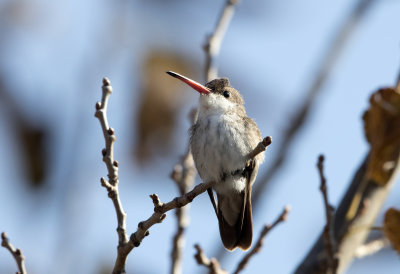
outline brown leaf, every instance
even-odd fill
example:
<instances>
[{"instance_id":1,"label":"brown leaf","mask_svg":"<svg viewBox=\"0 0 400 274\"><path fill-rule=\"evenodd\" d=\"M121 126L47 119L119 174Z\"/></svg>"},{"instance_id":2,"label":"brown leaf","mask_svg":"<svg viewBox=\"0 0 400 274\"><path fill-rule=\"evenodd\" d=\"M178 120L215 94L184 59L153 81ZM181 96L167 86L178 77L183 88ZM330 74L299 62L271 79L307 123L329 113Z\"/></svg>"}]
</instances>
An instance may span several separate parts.
<instances>
[{"instance_id":1,"label":"brown leaf","mask_svg":"<svg viewBox=\"0 0 400 274\"><path fill-rule=\"evenodd\" d=\"M169 153L173 143L179 112L184 104L188 103L187 99L190 98L190 93L194 97L196 94L187 89L182 84L166 74L165 71L172 70L191 75L191 67L196 67L191 60L179 54L171 52L153 50L148 53L143 63L141 81L141 97L139 103L139 111L134 114L137 122L136 135L137 133L137 141L135 145L135 157L138 162L142 164L148 163L155 156Z\"/></svg>"},{"instance_id":2,"label":"brown leaf","mask_svg":"<svg viewBox=\"0 0 400 274\"><path fill-rule=\"evenodd\" d=\"M391 208L387 210L385 214L383 231L386 236L390 241L393 247L398 253L400 256L400 210L398 210L394 208Z\"/></svg>"},{"instance_id":3,"label":"brown leaf","mask_svg":"<svg viewBox=\"0 0 400 274\"><path fill-rule=\"evenodd\" d=\"M389 180L395 167L397 164L400 152L400 94L395 89L389 88L385 88L379 90L372 95L370 99L370 109L366 111L363 117L364 121L365 134L367 139L371 146L367 174L367 178L374 181L380 185L385 185Z\"/></svg>"},{"instance_id":4,"label":"brown leaf","mask_svg":"<svg viewBox=\"0 0 400 274\"><path fill-rule=\"evenodd\" d=\"M36 187L40 187L44 182L47 173L46 166L47 159L46 154L46 140L48 136L48 130L45 128L36 128L26 124L22 123L19 126L19 138L26 166L27 171L27 175L32 186Z\"/></svg>"},{"instance_id":5,"label":"brown leaf","mask_svg":"<svg viewBox=\"0 0 400 274\"><path fill-rule=\"evenodd\" d=\"M50 132L49 128L42 123L41 126L33 125L27 113L21 109L19 104L17 102L20 98L16 97L14 92L5 85L5 81L3 79L3 75L0 75L0 99L2 106L6 109L9 116L8 119L12 120L16 136L16 141L19 142L18 147L24 162L23 161L24 166L20 168L25 171L28 184L36 188L42 187L45 182L48 171L48 155L47 151L48 139Z\"/></svg>"}]
</instances>

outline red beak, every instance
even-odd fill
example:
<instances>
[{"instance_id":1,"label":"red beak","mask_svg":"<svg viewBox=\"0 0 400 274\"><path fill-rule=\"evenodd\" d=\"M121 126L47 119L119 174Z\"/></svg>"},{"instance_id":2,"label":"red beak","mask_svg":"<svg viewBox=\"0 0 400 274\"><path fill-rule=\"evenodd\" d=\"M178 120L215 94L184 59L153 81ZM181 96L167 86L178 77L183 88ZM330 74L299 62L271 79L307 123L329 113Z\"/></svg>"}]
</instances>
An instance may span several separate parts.
<instances>
[{"instance_id":1,"label":"red beak","mask_svg":"<svg viewBox=\"0 0 400 274\"><path fill-rule=\"evenodd\" d=\"M171 71L167 71L166 73L184 82L197 91L202 94L207 94L211 92L211 90L203 85L177 73Z\"/></svg>"}]
</instances>

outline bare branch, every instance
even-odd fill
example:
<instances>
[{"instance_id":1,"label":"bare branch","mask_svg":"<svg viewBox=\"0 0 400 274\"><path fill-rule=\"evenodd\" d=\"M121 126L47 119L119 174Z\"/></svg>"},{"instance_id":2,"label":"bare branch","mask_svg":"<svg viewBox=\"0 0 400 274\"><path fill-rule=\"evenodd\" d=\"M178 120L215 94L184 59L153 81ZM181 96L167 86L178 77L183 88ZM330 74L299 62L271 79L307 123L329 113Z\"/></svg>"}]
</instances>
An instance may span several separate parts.
<instances>
[{"instance_id":1,"label":"bare branch","mask_svg":"<svg viewBox=\"0 0 400 274\"><path fill-rule=\"evenodd\" d=\"M102 177L101 180L101 185L106 188L108 192L108 196L113 202L117 217L117 231L119 239L117 258L114 266L113 273L125 273L125 266L127 255L130 253L126 250L129 245L126 230L126 214L122 206L119 196L118 186L119 182L118 175L118 162L114 160L114 144L116 140L113 129L109 126L107 118L107 108L109 97L112 92L112 88L108 79L104 77L103 81L101 102L97 102L95 116L98 118L101 125L105 141L105 147L102 151L103 159L106 165L108 172L108 181Z\"/></svg>"},{"instance_id":2,"label":"bare branch","mask_svg":"<svg viewBox=\"0 0 400 274\"><path fill-rule=\"evenodd\" d=\"M254 255L260 251L263 245L264 239L269 232L276 226L287 219L287 216L290 211L290 206L286 206L280 216L274 221L272 225L265 225L263 229L260 234L259 238L256 243L253 247L243 258L238 265L235 271L233 272L236 274L244 270L247 265L249 261Z\"/></svg>"},{"instance_id":3,"label":"bare branch","mask_svg":"<svg viewBox=\"0 0 400 274\"><path fill-rule=\"evenodd\" d=\"M337 272L338 263L338 259L336 257L336 243L333 234L333 223L334 217L333 213L334 211L333 207L329 204L327 190L326 177L325 179L323 168L324 160L324 156L320 155L318 158L317 168L318 168L321 183L320 185L320 189L323 196L325 210L326 216L326 224L324 228L323 234L324 240L324 244L327 257L327 273L331 273L333 274Z\"/></svg>"},{"instance_id":4,"label":"bare branch","mask_svg":"<svg viewBox=\"0 0 400 274\"><path fill-rule=\"evenodd\" d=\"M182 273L182 263L184 244L184 231L188 224L189 220L188 207L181 207L176 210L177 230L175 235L173 238L173 246L171 254L172 263L171 266L171 273L176 274ZM178 187L180 195L183 195L188 192L190 188L192 188L195 179L196 171L189 144L187 150L180 163L175 166L171 175L171 178L174 180ZM193 109L190 114L189 118L192 124L194 123L197 109Z\"/></svg>"},{"instance_id":5,"label":"bare branch","mask_svg":"<svg viewBox=\"0 0 400 274\"><path fill-rule=\"evenodd\" d=\"M255 156L262 152L264 152L268 146L272 143L272 138L271 136L267 136L260 142L259 143L255 149L247 156L247 159L251 159L255 158Z\"/></svg>"},{"instance_id":6,"label":"bare branch","mask_svg":"<svg viewBox=\"0 0 400 274\"><path fill-rule=\"evenodd\" d=\"M28 273L26 271L24 260L25 262L25 258L23 255L21 250L19 249L14 248L14 247L10 242L5 232L2 232L1 236L2 240L1 245L10 251L10 252L14 258L17 264L19 272L16 273L19 274L24 274Z\"/></svg>"},{"instance_id":7,"label":"bare branch","mask_svg":"<svg viewBox=\"0 0 400 274\"><path fill-rule=\"evenodd\" d=\"M389 247L390 245L390 241L385 237L380 237L382 238L375 239L365 244L358 247L355 252L355 257L359 259L368 256L370 256L380 251L385 248Z\"/></svg>"},{"instance_id":8,"label":"bare branch","mask_svg":"<svg viewBox=\"0 0 400 274\"><path fill-rule=\"evenodd\" d=\"M214 258L209 259L204 253L200 246L197 244L194 246L197 251L197 252L194 256L196 260L199 265L203 265L209 269L209 273L212 274L228 274L228 272L220 268L218 261Z\"/></svg>"},{"instance_id":9,"label":"bare branch","mask_svg":"<svg viewBox=\"0 0 400 274\"><path fill-rule=\"evenodd\" d=\"M206 44L204 47L206 54L206 63L205 70L207 82L217 78L218 76L215 58L219 53L223 39L232 18L234 14L234 10L239 0L227 0L224 8L222 11L219 19L213 34L208 37Z\"/></svg>"},{"instance_id":10,"label":"bare branch","mask_svg":"<svg viewBox=\"0 0 400 274\"><path fill-rule=\"evenodd\" d=\"M139 223L137 231L131 235L130 239L135 247L139 246L144 237L148 235L148 229L152 226L157 223L161 223L166 217L165 213L173 209L182 207L193 201L193 199L214 185L214 182L210 182L208 183L202 183L194 187L193 190L179 197L174 198L173 200L167 203L162 203L159 199L158 195L154 194L150 195L154 205L154 212L151 217L146 220Z\"/></svg>"}]
</instances>

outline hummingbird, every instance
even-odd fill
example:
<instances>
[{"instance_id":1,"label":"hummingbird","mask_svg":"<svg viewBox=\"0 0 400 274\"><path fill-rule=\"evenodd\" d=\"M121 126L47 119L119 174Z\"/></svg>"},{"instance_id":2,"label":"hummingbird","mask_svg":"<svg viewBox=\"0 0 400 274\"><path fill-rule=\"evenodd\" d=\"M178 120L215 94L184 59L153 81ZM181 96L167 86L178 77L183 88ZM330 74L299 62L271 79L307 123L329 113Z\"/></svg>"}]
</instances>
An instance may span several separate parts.
<instances>
[{"instance_id":1,"label":"hummingbird","mask_svg":"<svg viewBox=\"0 0 400 274\"><path fill-rule=\"evenodd\" d=\"M190 130L190 146L196 168L203 182L214 182L212 189L208 189L208 193L218 219L221 239L224 246L227 250L232 251L238 247L243 250L248 250L252 242L252 213L251 196L252 186L257 176L259 164L264 161L264 153L260 153L253 159L248 159L248 155L258 144L262 138L256 122L247 116L242 97L238 90L234 89L227 78L221 78L215 79L203 85L177 73L168 70L168 74L182 81L200 93L198 115L197 120ZM215 198L213 190L216 192L217 200Z\"/></svg>"}]
</instances>

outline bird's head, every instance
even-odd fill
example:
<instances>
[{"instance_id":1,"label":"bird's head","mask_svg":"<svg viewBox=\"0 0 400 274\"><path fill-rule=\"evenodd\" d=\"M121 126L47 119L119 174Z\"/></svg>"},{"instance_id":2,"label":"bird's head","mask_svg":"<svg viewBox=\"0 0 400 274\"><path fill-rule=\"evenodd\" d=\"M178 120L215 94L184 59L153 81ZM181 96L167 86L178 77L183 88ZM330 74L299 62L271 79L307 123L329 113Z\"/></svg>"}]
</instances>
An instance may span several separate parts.
<instances>
[{"instance_id":1,"label":"bird's head","mask_svg":"<svg viewBox=\"0 0 400 274\"><path fill-rule=\"evenodd\" d=\"M166 72L172 76L184 82L194 89L200 93L200 112L205 111L205 112L220 113L227 113L235 111L244 112L245 114L244 106L244 102L239 92L235 89L231 87L228 78L221 78L215 79L207 83L205 86L186 77L171 71Z\"/></svg>"}]
</instances>

